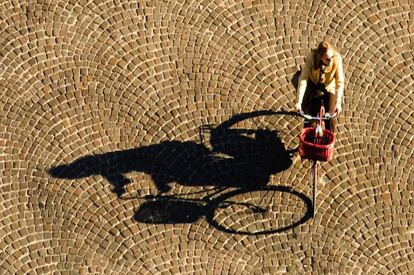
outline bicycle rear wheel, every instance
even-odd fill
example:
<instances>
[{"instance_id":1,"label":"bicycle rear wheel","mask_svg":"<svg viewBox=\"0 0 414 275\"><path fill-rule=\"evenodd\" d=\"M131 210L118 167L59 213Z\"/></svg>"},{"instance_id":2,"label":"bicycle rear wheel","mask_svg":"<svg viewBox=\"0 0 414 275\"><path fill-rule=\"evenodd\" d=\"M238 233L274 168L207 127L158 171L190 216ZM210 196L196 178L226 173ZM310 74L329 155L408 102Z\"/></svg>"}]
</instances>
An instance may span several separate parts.
<instances>
[{"instance_id":1,"label":"bicycle rear wheel","mask_svg":"<svg viewBox=\"0 0 414 275\"><path fill-rule=\"evenodd\" d=\"M209 204L206 216L207 221L213 226L218 229L225 232L248 235L255 235L281 232L295 227L307 221L312 216L312 203L310 199L303 194L284 186L264 186L264 187L248 189L238 189L224 194L216 198Z\"/></svg>"}]
</instances>

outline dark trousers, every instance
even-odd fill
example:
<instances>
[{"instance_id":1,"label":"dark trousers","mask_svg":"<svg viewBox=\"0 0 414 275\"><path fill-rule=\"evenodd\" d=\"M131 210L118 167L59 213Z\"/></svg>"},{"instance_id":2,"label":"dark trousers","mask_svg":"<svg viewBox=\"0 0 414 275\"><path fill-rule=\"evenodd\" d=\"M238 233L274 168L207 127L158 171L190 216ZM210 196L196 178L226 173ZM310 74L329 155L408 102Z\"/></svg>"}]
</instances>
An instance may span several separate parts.
<instances>
[{"instance_id":1,"label":"dark trousers","mask_svg":"<svg viewBox=\"0 0 414 275\"><path fill-rule=\"evenodd\" d=\"M309 80L302 106L304 112L313 116L318 116L320 109L321 103L322 101L325 109L325 113L334 113L336 108L337 96L328 92L323 84L315 84ZM329 120L325 120L325 128L330 131L335 132L336 124L336 118L334 118ZM305 127L310 127L312 123L305 123Z\"/></svg>"}]
</instances>

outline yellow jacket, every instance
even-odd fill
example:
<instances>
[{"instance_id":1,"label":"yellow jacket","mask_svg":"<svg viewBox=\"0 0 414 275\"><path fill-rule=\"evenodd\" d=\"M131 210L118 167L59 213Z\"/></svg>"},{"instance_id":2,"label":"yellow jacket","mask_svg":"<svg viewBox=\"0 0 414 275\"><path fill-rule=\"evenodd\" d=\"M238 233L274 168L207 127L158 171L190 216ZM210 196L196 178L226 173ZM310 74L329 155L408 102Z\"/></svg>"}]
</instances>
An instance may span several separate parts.
<instances>
[{"instance_id":1,"label":"yellow jacket","mask_svg":"<svg viewBox=\"0 0 414 275\"><path fill-rule=\"evenodd\" d=\"M326 89L329 93L336 94L339 105L342 98L344 87L344 75L343 70L342 59L340 55L335 50L334 53L333 60L329 66L325 68L325 74L324 78L320 79L321 75L321 68L314 68L314 52L312 51L307 57L305 65L302 68L301 74L299 78L298 89L299 98L299 102L301 102L307 86L307 81L310 80L315 84L321 83L325 84Z\"/></svg>"}]
</instances>

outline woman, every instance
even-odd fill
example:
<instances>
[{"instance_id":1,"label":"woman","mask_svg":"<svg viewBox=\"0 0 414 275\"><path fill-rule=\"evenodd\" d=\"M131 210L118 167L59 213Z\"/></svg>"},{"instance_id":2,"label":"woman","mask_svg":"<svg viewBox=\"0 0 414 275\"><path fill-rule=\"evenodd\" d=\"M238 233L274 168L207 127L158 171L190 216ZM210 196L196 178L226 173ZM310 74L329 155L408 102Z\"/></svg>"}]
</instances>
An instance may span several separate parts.
<instances>
[{"instance_id":1,"label":"woman","mask_svg":"<svg viewBox=\"0 0 414 275\"><path fill-rule=\"evenodd\" d=\"M328 41L324 41L319 44L317 49L312 51L308 56L305 64L302 68L301 74L299 78L298 89L298 95L297 102L295 106L298 111L305 109L305 111L315 117L318 114L320 103L323 99L325 110L331 114L338 113L342 110L341 104L344 90L344 77L342 59L339 53L335 51ZM331 123L327 123L327 128L334 132L334 122L331 118ZM304 96L307 89L309 93L309 99L304 101Z\"/></svg>"}]
</instances>

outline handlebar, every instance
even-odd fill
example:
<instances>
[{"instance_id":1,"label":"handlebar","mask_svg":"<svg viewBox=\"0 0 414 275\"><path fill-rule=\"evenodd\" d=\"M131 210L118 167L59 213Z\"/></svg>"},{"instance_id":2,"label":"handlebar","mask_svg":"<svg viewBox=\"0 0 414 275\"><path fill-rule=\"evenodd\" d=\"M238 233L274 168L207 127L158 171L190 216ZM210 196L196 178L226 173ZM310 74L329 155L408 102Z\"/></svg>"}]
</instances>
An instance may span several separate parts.
<instances>
[{"instance_id":1,"label":"handlebar","mask_svg":"<svg viewBox=\"0 0 414 275\"><path fill-rule=\"evenodd\" d=\"M306 114L302 111L300 111L299 114L306 119L311 120L320 120L320 119L324 120L328 120L332 118L335 118L337 116L337 112L336 112L332 115L328 114L330 113L325 113L325 116L321 117L317 116L312 116L308 114Z\"/></svg>"}]
</instances>

